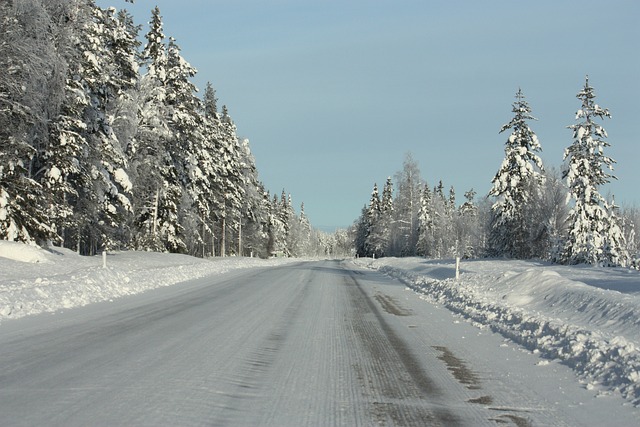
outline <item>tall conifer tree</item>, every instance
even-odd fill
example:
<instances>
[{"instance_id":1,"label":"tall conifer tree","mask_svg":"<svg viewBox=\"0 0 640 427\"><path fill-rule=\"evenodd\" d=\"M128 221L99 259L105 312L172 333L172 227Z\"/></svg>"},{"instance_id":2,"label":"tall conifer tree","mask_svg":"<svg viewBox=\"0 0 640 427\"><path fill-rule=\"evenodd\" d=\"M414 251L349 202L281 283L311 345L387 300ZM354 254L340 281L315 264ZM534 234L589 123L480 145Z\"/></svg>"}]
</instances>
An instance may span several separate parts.
<instances>
[{"instance_id":1,"label":"tall conifer tree","mask_svg":"<svg viewBox=\"0 0 640 427\"><path fill-rule=\"evenodd\" d=\"M525 213L525 206L532 201L532 192L539 191L538 187L543 181L542 171L543 167L541 159L536 153L542 150L537 137L526 122L536 119L531 115L531 109L521 90L517 91L513 109L514 117L510 122L502 126L500 133L510 129L511 133L505 145L505 158L499 170L492 181L493 186L489 194L497 199L492 207L493 215L489 239L490 249L493 255L517 258L529 258L530 254L530 220Z\"/></svg>"},{"instance_id":2,"label":"tall conifer tree","mask_svg":"<svg viewBox=\"0 0 640 427\"><path fill-rule=\"evenodd\" d=\"M581 107L576 114L577 123L569 126L573 133L574 143L565 150L563 176L566 180L574 204L569 214L569 231L563 254L564 261L572 264L587 263L594 265L626 265L628 258L616 216L611 214L616 210L608 206L598 189L615 177L608 172L613 170L614 160L604 154L604 149L610 145L605 139L608 135L603 127L594 120L612 117L609 110L596 104L594 89L589 84L588 75L584 87L576 96L581 102Z\"/></svg>"}]
</instances>

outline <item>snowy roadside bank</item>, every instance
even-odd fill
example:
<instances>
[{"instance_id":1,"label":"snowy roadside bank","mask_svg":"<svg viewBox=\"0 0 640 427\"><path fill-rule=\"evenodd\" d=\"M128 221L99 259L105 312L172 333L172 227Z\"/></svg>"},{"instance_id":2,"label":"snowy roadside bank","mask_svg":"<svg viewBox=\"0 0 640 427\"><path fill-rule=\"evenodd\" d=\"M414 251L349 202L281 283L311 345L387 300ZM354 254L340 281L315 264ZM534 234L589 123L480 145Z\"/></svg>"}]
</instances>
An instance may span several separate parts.
<instances>
[{"instance_id":1,"label":"snowy roadside bank","mask_svg":"<svg viewBox=\"0 0 640 427\"><path fill-rule=\"evenodd\" d=\"M363 259L354 261L358 265L374 269L401 280L412 290L431 302L442 305L468 319L479 327L488 327L546 359L556 359L572 368L586 388L602 395L618 393L636 406L640 406L640 273L632 270L561 266L519 261L487 260L467 261L462 264L460 279L456 281L454 262L437 261L414 258L404 259L384 258L379 260Z\"/></svg>"},{"instance_id":2,"label":"snowy roadside bank","mask_svg":"<svg viewBox=\"0 0 640 427\"><path fill-rule=\"evenodd\" d=\"M184 255L133 251L109 253L107 257L107 267L103 268L102 256L88 257L80 256L70 250L58 248L47 250L14 242L0 241L0 321L46 312L51 312L139 293L159 287L167 286L213 274L220 274L235 269L278 265L293 261L288 259L224 258L206 260Z\"/></svg>"}]
</instances>

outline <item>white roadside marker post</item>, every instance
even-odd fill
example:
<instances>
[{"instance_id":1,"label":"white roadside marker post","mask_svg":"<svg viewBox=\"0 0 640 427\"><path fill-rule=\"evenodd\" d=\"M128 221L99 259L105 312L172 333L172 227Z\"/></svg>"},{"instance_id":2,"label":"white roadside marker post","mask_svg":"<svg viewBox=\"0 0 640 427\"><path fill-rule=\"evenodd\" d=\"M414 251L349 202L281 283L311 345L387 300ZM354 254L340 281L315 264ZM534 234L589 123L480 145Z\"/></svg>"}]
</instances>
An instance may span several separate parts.
<instances>
[{"instance_id":1,"label":"white roadside marker post","mask_svg":"<svg viewBox=\"0 0 640 427\"><path fill-rule=\"evenodd\" d=\"M103 251L102 254L103 264L103 268L107 268L107 251Z\"/></svg>"},{"instance_id":2,"label":"white roadside marker post","mask_svg":"<svg viewBox=\"0 0 640 427\"><path fill-rule=\"evenodd\" d=\"M458 255L456 258L456 267L455 274L456 280L459 280L459 276L460 258Z\"/></svg>"}]
</instances>

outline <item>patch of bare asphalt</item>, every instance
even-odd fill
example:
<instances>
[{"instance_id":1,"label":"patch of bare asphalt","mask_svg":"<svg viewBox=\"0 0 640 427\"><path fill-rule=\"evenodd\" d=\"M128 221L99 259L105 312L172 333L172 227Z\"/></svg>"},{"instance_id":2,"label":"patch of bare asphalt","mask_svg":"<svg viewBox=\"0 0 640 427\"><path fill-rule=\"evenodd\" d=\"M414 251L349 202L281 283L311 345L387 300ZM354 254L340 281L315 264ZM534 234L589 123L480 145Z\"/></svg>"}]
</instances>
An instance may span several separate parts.
<instances>
[{"instance_id":1,"label":"patch of bare asphalt","mask_svg":"<svg viewBox=\"0 0 640 427\"><path fill-rule=\"evenodd\" d=\"M476 390L480 389L480 381L477 374L469 369L462 360L456 357L448 348L440 346L433 346L433 348L443 353L438 358L446 364L448 369L459 382L471 390Z\"/></svg>"},{"instance_id":2,"label":"patch of bare asphalt","mask_svg":"<svg viewBox=\"0 0 640 427\"><path fill-rule=\"evenodd\" d=\"M481 390L481 384L478 375L467 367L465 363L454 355L448 348L441 346L432 346L443 354L437 357L446 364L448 369L459 382L471 390ZM532 423L526 418L512 414L505 414L489 419L499 424L511 424L520 427L531 427ZM487 406L490 411L512 412L525 412L511 408L506 408L490 407L494 401L491 396L485 395L480 397L468 400L468 402Z\"/></svg>"},{"instance_id":3,"label":"patch of bare asphalt","mask_svg":"<svg viewBox=\"0 0 640 427\"><path fill-rule=\"evenodd\" d=\"M513 423L518 427L531 427L534 425L530 421L522 417L517 416L510 414L506 414L490 420L500 424L509 424Z\"/></svg>"},{"instance_id":4,"label":"patch of bare asphalt","mask_svg":"<svg viewBox=\"0 0 640 427\"><path fill-rule=\"evenodd\" d=\"M403 308L391 297L387 295L379 293L374 294L374 298L378 301L385 312L398 316L409 316L413 313L411 311Z\"/></svg>"},{"instance_id":5,"label":"patch of bare asphalt","mask_svg":"<svg viewBox=\"0 0 640 427\"><path fill-rule=\"evenodd\" d=\"M489 405L493 403L493 398L490 396L482 396L480 397L468 400L469 403L472 403L484 405Z\"/></svg>"}]
</instances>

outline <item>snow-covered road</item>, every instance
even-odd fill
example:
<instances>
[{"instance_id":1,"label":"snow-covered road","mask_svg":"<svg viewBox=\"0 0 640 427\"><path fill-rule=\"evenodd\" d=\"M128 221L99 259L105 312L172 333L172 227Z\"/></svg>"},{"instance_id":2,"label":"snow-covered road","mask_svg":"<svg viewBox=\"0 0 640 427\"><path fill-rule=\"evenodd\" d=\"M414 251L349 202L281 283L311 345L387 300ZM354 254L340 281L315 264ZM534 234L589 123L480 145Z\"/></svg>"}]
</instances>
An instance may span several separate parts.
<instances>
[{"instance_id":1,"label":"snow-covered road","mask_svg":"<svg viewBox=\"0 0 640 427\"><path fill-rule=\"evenodd\" d=\"M4 425L271 425L275 426L434 425L634 425L638 411L613 399L595 399L576 382L573 372L561 364L545 362L493 333L460 321L450 312L421 299L399 282L376 271L361 269L350 262L318 261L233 271L55 314L42 314L5 322L0 326L0 423Z\"/></svg>"}]
</instances>

